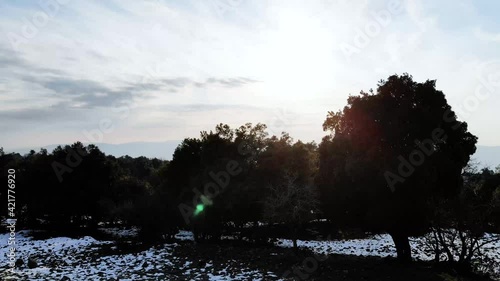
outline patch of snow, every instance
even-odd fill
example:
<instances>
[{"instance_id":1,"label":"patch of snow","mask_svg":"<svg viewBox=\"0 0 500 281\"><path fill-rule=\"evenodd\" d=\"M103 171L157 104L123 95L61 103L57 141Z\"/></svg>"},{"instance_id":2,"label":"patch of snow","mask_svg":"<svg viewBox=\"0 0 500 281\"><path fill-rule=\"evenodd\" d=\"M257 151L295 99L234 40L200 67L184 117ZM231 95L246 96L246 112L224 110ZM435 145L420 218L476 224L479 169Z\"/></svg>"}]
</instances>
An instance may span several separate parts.
<instances>
[{"instance_id":1,"label":"patch of snow","mask_svg":"<svg viewBox=\"0 0 500 281\"><path fill-rule=\"evenodd\" d=\"M139 228L134 227L130 228L120 227L122 228L116 227L108 228L105 227L97 229L102 232L110 235L116 238L130 238L137 237L137 236L139 232Z\"/></svg>"},{"instance_id":2,"label":"patch of snow","mask_svg":"<svg viewBox=\"0 0 500 281\"><path fill-rule=\"evenodd\" d=\"M363 256L396 257L397 253L392 239L389 234L376 235L363 239L339 240L326 241L308 240L297 240L298 247L307 248L319 254L337 254ZM414 259L428 261L434 259L434 253L426 248L424 236L416 238L410 238L410 243L412 250L412 255ZM500 241L484 246L484 251L487 256L493 259L500 260ZM288 248L293 246L292 240L284 239L278 239L275 245ZM491 234L486 234L485 239L490 238Z\"/></svg>"},{"instance_id":3,"label":"patch of snow","mask_svg":"<svg viewBox=\"0 0 500 281\"><path fill-rule=\"evenodd\" d=\"M194 241L194 237L192 232L191 231L181 230L175 235L176 240L177 239L183 241Z\"/></svg>"},{"instance_id":4,"label":"patch of snow","mask_svg":"<svg viewBox=\"0 0 500 281\"><path fill-rule=\"evenodd\" d=\"M215 272L213 262L209 262L202 268L194 267L194 262L185 257L174 257L172 253L174 248L180 245L176 243L153 247L143 251L125 254L114 254L101 252L102 248L117 249L113 241L99 241L89 236L77 239L64 237L60 237L41 240L34 240L26 230L16 233L16 258L22 259L25 265L15 270L15 274L11 274L6 264L0 265L0 280L30 280L34 281L51 280L60 280L66 276L72 281L87 280L119 280L123 281L156 280L202 279L217 280L260 280L265 273L247 269L242 266L230 269L228 264L223 271ZM7 243L9 234L1 234L0 239L0 256L6 257L9 247ZM181 231L175 236L180 240L192 240L193 236L191 232ZM26 264L29 257L34 258L38 263L37 267L31 269L27 268ZM237 271L237 274L228 274L233 271Z\"/></svg>"}]
</instances>

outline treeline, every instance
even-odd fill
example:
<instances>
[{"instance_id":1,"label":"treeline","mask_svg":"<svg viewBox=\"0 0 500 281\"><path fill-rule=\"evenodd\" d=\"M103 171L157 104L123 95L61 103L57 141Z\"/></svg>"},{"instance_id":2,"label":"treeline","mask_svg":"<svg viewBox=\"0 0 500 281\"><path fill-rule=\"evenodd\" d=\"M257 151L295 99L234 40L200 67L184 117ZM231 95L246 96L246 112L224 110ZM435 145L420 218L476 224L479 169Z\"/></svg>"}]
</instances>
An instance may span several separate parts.
<instances>
[{"instance_id":1,"label":"treeline","mask_svg":"<svg viewBox=\"0 0 500 281\"><path fill-rule=\"evenodd\" d=\"M16 215L18 219L18 224L28 227L47 226L62 230L75 227L96 227L98 223L103 221L112 222L122 219L124 213L123 209L137 201L141 197L153 191L160 181L162 170L166 169L168 161L156 159L149 159L145 157L132 158L127 156L117 158L110 155L106 155L96 146L91 144L86 146L79 142L70 145L59 146L50 152L43 148L38 152L32 151L25 155L14 153L6 154L0 149L0 164L5 178L8 169L15 169ZM3 216L7 210L2 211Z\"/></svg>"},{"instance_id":2,"label":"treeline","mask_svg":"<svg viewBox=\"0 0 500 281\"><path fill-rule=\"evenodd\" d=\"M180 228L190 228L198 241L219 239L226 234L234 234L254 240L266 240L276 235L270 228L280 226L285 235L296 241L315 219L327 220L325 233L340 229L354 228L372 232L388 232L393 237L400 260L411 260L409 237L433 233L431 241L439 261L443 253L451 261L469 265L477 250L478 242L485 232L500 232L500 171L474 170L469 161L478 139L468 131L466 123L458 120L441 91L436 90L434 81L414 82L408 74L381 80L376 91L348 97L348 103L342 111L328 113L322 128L328 133L319 145L295 140L286 133L270 137L264 124L245 124L235 129L220 123L214 130L201 132L199 137L185 139L176 149L171 160L106 156L97 146L77 143L50 151L42 150L25 155L0 153L0 165L6 178L7 169L16 169L16 207L19 220L27 227L46 225L63 229L74 227L95 228L99 222L116 223L139 226L144 239L152 240L174 235ZM455 230L463 243L462 251L455 252L449 229Z\"/></svg>"}]
</instances>

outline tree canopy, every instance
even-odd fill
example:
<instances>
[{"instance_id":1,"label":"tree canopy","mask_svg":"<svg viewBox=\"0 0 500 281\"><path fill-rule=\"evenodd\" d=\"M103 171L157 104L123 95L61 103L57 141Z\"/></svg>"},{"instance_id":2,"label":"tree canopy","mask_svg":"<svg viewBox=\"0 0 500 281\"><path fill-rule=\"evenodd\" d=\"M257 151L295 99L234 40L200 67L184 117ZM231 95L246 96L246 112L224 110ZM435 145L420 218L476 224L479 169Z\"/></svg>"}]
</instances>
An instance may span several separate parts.
<instances>
[{"instance_id":1,"label":"tree canopy","mask_svg":"<svg viewBox=\"0 0 500 281\"><path fill-rule=\"evenodd\" d=\"M395 75L379 82L377 91L362 92L356 96L350 96L343 111L329 112L323 126L324 130L331 133L323 139L320 148L320 171L317 181L325 195L325 209L329 205L334 205L333 210L328 213L334 218L339 218L350 224L361 225L366 228L388 231L393 237L398 248L398 254L404 259L410 259L408 236L420 234L427 230L433 197L459 193L461 185L461 172L475 151L477 137L468 132L466 123L458 120L442 92L436 89L436 82L430 79L422 83L413 81L412 75L404 74L399 76Z\"/></svg>"}]
</instances>

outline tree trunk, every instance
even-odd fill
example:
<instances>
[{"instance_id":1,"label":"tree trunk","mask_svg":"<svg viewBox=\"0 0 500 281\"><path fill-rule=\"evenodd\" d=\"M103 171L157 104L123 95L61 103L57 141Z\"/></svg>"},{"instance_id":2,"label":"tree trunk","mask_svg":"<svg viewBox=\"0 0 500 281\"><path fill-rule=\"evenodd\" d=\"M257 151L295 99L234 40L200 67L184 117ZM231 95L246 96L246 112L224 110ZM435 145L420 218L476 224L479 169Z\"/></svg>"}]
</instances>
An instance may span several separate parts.
<instances>
[{"instance_id":1,"label":"tree trunk","mask_svg":"<svg viewBox=\"0 0 500 281\"><path fill-rule=\"evenodd\" d=\"M296 226L292 226L291 232L292 238L291 236L293 243L293 248L295 253L299 252L298 251L298 247L297 243L298 237L298 231Z\"/></svg>"},{"instance_id":2,"label":"tree trunk","mask_svg":"<svg viewBox=\"0 0 500 281\"><path fill-rule=\"evenodd\" d=\"M454 259L453 255L450 250L448 245L445 240L442 234L441 229L438 228L437 230L437 234L442 247L444 249L448 259L448 262L454 262Z\"/></svg>"},{"instance_id":3,"label":"tree trunk","mask_svg":"<svg viewBox=\"0 0 500 281\"><path fill-rule=\"evenodd\" d=\"M409 242L408 236L400 233L392 233L390 234L394 242L397 252L397 259L403 262L411 262L412 258L411 257L411 248Z\"/></svg>"},{"instance_id":4,"label":"tree trunk","mask_svg":"<svg viewBox=\"0 0 500 281\"><path fill-rule=\"evenodd\" d=\"M435 254L434 261L437 263L441 262L440 261L440 255L441 255L439 239L438 238L436 231L433 229L432 231L434 239L435 244L434 245L434 250Z\"/></svg>"},{"instance_id":5,"label":"tree trunk","mask_svg":"<svg viewBox=\"0 0 500 281\"><path fill-rule=\"evenodd\" d=\"M467 246L466 244L467 242L465 234L459 229L458 231L461 245L461 249L459 257L459 262L464 262L467 254Z\"/></svg>"}]
</instances>

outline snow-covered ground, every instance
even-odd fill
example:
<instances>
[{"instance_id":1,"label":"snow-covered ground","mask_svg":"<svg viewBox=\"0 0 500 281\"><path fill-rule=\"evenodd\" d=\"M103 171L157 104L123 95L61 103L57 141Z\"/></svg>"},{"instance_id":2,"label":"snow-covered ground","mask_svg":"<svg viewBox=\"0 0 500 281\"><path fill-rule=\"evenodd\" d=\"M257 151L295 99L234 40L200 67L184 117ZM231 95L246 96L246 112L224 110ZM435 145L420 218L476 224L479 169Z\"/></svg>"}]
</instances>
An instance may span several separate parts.
<instances>
[{"instance_id":1,"label":"snow-covered ground","mask_svg":"<svg viewBox=\"0 0 500 281\"><path fill-rule=\"evenodd\" d=\"M326 241L306 241L298 240L297 245L300 247L307 248L319 254L339 254L363 256L396 257L397 253L391 236L386 234L372 236L365 239L340 240ZM421 238L412 238L410 242L412 250L412 257L417 260L432 260L434 257L434 253L429 250L425 243L424 238L420 237ZM500 261L500 241L484 246L484 252L489 257ZM279 239L276 243L277 246L286 247L292 247L292 241L285 239ZM489 233L485 236L488 237Z\"/></svg>"},{"instance_id":2,"label":"snow-covered ground","mask_svg":"<svg viewBox=\"0 0 500 281\"><path fill-rule=\"evenodd\" d=\"M99 241L89 236L76 239L64 237L53 238L42 240L34 240L28 231L17 232L16 239L16 258L20 258L26 263L31 256L38 263L35 268L29 269L26 264L16 271L15 277L8 270L8 234L0 234L0 255L3 261L0 265L0 280L72 280L118 280L122 281L133 280L261 280L268 276L276 281L278 274L270 272L261 272L247 268L244 264L238 264L237 273L234 273L235 261L222 265L214 266L212 261L208 261L202 266L197 266L186 257L177 257L172 254L174 248L180 245L176 243L157 246L138 252L130 253L112 252L118 247L111 241ZM397 255L390 235L377 235L366 239L327 241L298 241L299 247L308 248L320 254L340 254L384 257ZM432 253L425 251L424 242L421 238L411 240L413 256L421 260L429 260L433 258ZM489 247L486 254L495 259L500 260L500 241ZM113 229L107 229L115 236L124 237L136 235L135 230ZM188 241L193 240L192 232L187 231L180 231L175 237L180 241ZM292 247L291 240L281 239L275 244L282 247Z\"/></svg>"},{"instance_id":3,"label":"snow-covered ground","mask_svg":"<svg viewBox=\"0 0 500 281\"><path fill-rule=\"evenodd\" d=\"M183 230L180 230L178 234L175 235L175 238L182 241L194 241L194 237L192 232Z\"/></svg>"},{"instance_id":4,"label":"snow-covered ground","mask_svg":"<svg viewBox=\"0 0 500 281\"><path fill-rule=\"evenodd\" d=\"M99 230L116 238L126 238L135 237L139 234L139 229L135 227L131 228L117 227L108 228L106 227L101 227L103 228L99 228Z\"/></svg>"},{"instance_id":5,"label":"snow-covered ground","mask_svg":"<svg viewBox=\"0 0 500 281\"><path fill-rule=\"evenodd\" d=\"M333 254L338 254L364 256L393 257L397 257L396 249L390 235L385 234L371 236L365 239L340 240L326 241L307 241L297 240L298 247L307 248L316 253L324 255ZM416 260L429 261L434 259L434 253L427 245L424 237L410 239L410 243L412 251L412 257ZM486 245L482 249L484 255L493 260L497 261L497 266L500 261L500 240ZM279 239L275 244L282 247L293 247L292 240L283 239ZM493 270L494 276L500 276L500 268L489 268L486 270ZM485 238L490 239L492 234L486 234ZM444 252L441 257L445 259Z\"/></svg>"},{"instance_id":6,"label":"snow-covered ground","mask_svg":"<svg viewBox=\"0 0 500 281\"><path fill-rule=\"evenodd\" d=\"M260 272L248 269L243 264L239 265L236 273L227 266L222 265L223 270L215 270L211 260L202 266L193 266L193 262L184 257L174 257L171 250L179 244L165 244L160 247L156 246L137 253L107 255L99 252L105 246L112 249L117 247L110 241L98 241L89 236L77 239L63 237L54 238L43 240L33 240L28 231L23 231L16 234L16 259L21 258L25 263L14 275L9 271L7 255L9 248L7 244L9 234L0 234L0 255L2 259L0 266L0 280L30 280L34 281L51 280L65 280L69 281L82 280L118 280L122 281L143 280L208 280L257 280L261 280L263 276L270 276L274 277L278 275L267 272ZM192 233L182 230L176 237L180 240L192 240ZM25 265L30 257L37 261L37 267L30 269ZM114 236L126 236L132 233L118 229Z\"/></svg>"}]
</instances>

